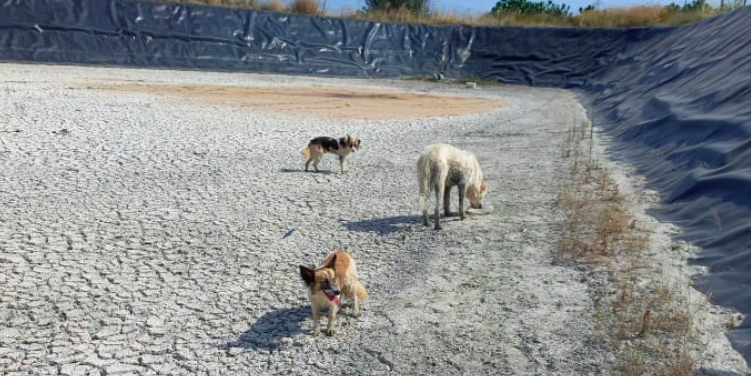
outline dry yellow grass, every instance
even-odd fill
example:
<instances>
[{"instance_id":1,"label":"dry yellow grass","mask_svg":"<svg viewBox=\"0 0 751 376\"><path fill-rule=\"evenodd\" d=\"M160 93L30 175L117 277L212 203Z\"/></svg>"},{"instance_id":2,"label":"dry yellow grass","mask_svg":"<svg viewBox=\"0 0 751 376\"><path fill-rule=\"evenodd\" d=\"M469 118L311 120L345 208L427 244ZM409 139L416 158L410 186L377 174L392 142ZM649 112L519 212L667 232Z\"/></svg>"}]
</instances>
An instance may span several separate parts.
<instances>
[{"instance_id":1,"label":"dry yellow grass","mask_svg":"<svg viewBox=\"0 0 751 376\"><path fill-rule=\"evenodd\" d=\"M508 26L581 27L637 27L678 25L692 22L730 10L732 7L722 10L710 8L687 11L657 6L635 6L624 8L613 8L584 11L580 15L566 16L505 14L507 15L474 14L435 9L428 13L416 13L403 9L388 11L375 11L365 12L345 9L333 14L328 12L327 16L353 19L368 20L377 22L413 23L440 25ZM307 14L320 14L323 10L317 0L295 0L287 7L279 0L270 0L266 2L254 0L160 0L165 1L251 9Z\"/></svg>"},{"instance_id":2,"label":"dry yellow grass","mask_svg":"<svg viewBox=\"0 0 751 376\"><path fill-rule=\"evenodd\" d=\"M659 6L635 6L628 8L614 8L603 10L595 10L582 12L578 18L578 25L583 26L601 27L610 26L619 26L623 25L634 26L641 26L658 25L663 23L661 17L663 8Z\"/></svg>"},{"instance_id":3,"label":"dry yellow grass","mask_svg":"<svg viewBox=\"0 0 751 376\"><path fill-rule=\"evenodd\" d=\"M653 268L646 253L650 245L650 233L639 225L629 210L633 200L619 191L619 186L602 166L585 153L583 144L591 141L586 126L571 129L562 147L562 156L570 161L570 177L559 191L558 200L568 215L557 249L563 257L592 266L593 273L604 272L614 284L595 292L596 310L594 316L599 332L615 346L617 356L616 373L626 376L656 375L691 376L696 374L698 362L687 346L694 336L694 315L682 288L663 283L661 272Z\"/></svg>"},{"instance_id":4,"label":"dry yellow grass","mask_svg":"<svg viewBox=\"0 0 751 376\"><path fill-rule=\"evenodd\" d=\"M290 5L288 9L290 12L294 13L310 15L314 15L319 13L321 9L320 4L315 0L293 0Z\"/></svg>"},{"instance_id":5,"label":"dry yellow grass","mask_svg":"<svg viewBox=\"0 0 751 376\"><path fill-rule=\"evenodd\" d=\"M692 22L717 14L716 10L675 11L665 7L657 6L635 6L626 8L610 8L602 10L592 10L583 12L575 18L578 26L589 27L623 27L628 26L632 27L663 26L675 25Z\"/></svg>"},{"instance_id":6,"label":"dry yellow grass","mask_svg":"<svg viewBox=\"0 0 751 376\"><path fill-rule=\"evenodd\" d=\"M261 5L258 0L191 0L161 0L159 1L182 3L187 3L203 5L217 6L233 8L252 9L260 9Z\"/></svg>"},{"instance_id":7,"label":"dry yellow grass","mask_svg":"<svg viewBox=\"0 0 751 376\"><path fill-rule=\"evenodd\" d=\"M286 9L285 5L279 0L271 0L269 1L261 4L261 9L264 10L280 12L284 12Z\"/></svg>"}]
</instances>

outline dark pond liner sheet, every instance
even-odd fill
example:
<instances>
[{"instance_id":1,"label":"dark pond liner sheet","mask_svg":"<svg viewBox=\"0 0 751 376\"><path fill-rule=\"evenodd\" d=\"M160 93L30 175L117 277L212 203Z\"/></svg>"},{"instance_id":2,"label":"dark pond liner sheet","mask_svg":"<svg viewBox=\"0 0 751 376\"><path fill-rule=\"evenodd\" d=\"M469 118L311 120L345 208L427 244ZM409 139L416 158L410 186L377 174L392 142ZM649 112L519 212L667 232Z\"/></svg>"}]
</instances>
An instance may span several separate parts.
<instances>
[{"instance_id":1,"label":"dark pond liner sheet","mask_svg":"<svg viewBox=\"0 0 751 376\"><path fill-rule=\"evenodd\" d=\"M650 187L660 192L664 204L654 212L661 219L677 223L685 230L684 238L704 248L695 262L709 267L711 273L696 280L696 287L711 294L713 301L751 315L751 9L747 8L690 25L673 28L633 28L609 29L435 26L379 23L170 3L152 3L127 0L0 0L0 60L30 62L321 75L354 77L449 76L477 77L517 84L578 89L594 121L615 136L614 152L635 165L648 179ZM728 334L735 347L751 360L751 319L746 319L742 325Z\"/></svg>"}]
</instances>

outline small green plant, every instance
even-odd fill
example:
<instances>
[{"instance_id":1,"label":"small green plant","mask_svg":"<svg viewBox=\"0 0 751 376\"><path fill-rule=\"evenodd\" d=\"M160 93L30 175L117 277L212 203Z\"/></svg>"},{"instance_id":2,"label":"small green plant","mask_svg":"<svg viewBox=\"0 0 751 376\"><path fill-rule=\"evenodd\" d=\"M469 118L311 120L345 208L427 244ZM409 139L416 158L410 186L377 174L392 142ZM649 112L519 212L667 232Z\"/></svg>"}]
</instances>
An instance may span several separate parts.
<instances>
[{"instance_id":1,"label":"small green plant","mask_svg":"<svg viewBox=\"0 0 751 376\"><path fill-rule=\"evenodd\" d=\"M365 6L364 10L367 12L374 11L396 11L402 9L417 13L428 13L429 8L429 4L428 0L365 0Z\"/></svg>"},{"instance_id":2,"label":"small green plant","mask_svg":"<svg viewBox=\"0 0 751 376\"><path fill-rule=\"evenodd\" d=\"M569 6L565 4L555 4L552 0L535 2L530 0L499 0L490 12L495 15L513 14L528 15L541 15L562 16L564 17L573 15L572 14Z\"/></svg>"}]
</instances>

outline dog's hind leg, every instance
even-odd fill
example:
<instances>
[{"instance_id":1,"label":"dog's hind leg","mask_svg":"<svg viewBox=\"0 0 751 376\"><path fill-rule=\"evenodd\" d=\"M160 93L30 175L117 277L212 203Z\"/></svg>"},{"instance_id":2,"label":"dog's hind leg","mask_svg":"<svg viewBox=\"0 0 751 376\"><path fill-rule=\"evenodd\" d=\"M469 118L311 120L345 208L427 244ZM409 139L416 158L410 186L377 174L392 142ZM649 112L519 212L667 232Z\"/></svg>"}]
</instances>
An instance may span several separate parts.
<instances>
[{"instance_id":1,"label":"dog's hind leg","mask_svg":"<svg viewBox=\"0 0 751 376\"><path fill-rule=\"evenodd\" d=\"M459 215L461 220L464 220L466 216L465 217L464 203L466 186L464 184L460 184L459 187Z\"/></svg>"},{"instance_id":2,"label":"dog's hind leg","mask_svg":"<svg viewBox=\"0 0 751 376\"><path fill-rule=\"evenodd\" d=\"M442 184L437 184L436 191L436 198L434 214L435 218L434 219L435 223L434 228L436 230L441 230L440 221L440 199L444 194L445 189L445 185L441 183Z\"/></svg>"},{"instance_id":3,"label":"dog's hind leg","mask_svg":"<svg viewBox=\"0 0 751 376\"><path fill-rule=\"evenodd\" d=\"M430 226L429 222L428 213L428 204L429 198L421 197L422 215L423 226L428 227Z\"/></svg>"},{"instance_id":4,"label":"dog's hind leg","mask_svg":"<svg viewBox=\"0 0 751 376\"><path fill-rule=\"evenodd\" d=\"M320 157L316 157L318 158L314 159L313 165L314 165L315 172L320 172L318 168L318 164L321 160L321 158Z\"/></svg>"},{"instance_id":5,"label":"dog's hind leg","mask_svg":"<svg viewBox=\"0 0 751 376\"><path fill-rule=\"evenodd\" d=\"M359 300L357 296L357 291L354 291L354 295L353 293L351 299L353 307L352 308L352 314L355 318L360 316L360 307Z\"/></svg>"},{"instance_id":6,"label":"dog's hind leg","mask_svg":"<svg viewBox=\"0 0 751 376\"><path fill-rule=\"evenodd\" d=\"M433 173L429 159L426 155L422 155L418 160L417 167L419 191L419 206L422 213L422 222L425 227L429 227L428 208L431 193L431 189L434 185L432 177L433 177Z\"/></svg>"},{"instance_id":7,"label":"dog's hind leg","mask_svg":"<svg viewBox=\"0 0 751 376\"><path fill-rule=\"evenodd\" d=\"M309 168L309 164L314 160L311 158L307 160L305 164L305 171L307 172Z\"/></svg>"},{"instance_id":8,"label":"dog's hind leg","mask_svg":"<svg viewBox=\"0 0 751 376\"><path fill-rule=\"evenodd\" d=\"M420 194L419 205L422 212L422 222L425 227L430 227L428 213L428 209L430 197L430 192L429 188L423 188L421 180L420 185L421 183Z\"/></svg>"},{"instance_id":9,"label":"dog's hind leg","mask_svg":"<svg viewBox=\"0 0 751 376\"><path fill-rule=\"evenodd\" d=\"M444 193L443 198L444 216L447 217L451 215L450 210L450 193L451 187L446 186Z\"/></svg>"},{"instance_id":10,"label":"dog's hind leg","mask_svg":"<svg viewBox=\"0 0 751 376\"><path fill-rule=\"evenodd\" d=\"M435 189L436 198L435 203L435 221L434 230L441 230L440 221L440 214L441 198L443 197L447 187L448 167L438 169L434 179L431 180Z\"/></svg>"}]
</instances>

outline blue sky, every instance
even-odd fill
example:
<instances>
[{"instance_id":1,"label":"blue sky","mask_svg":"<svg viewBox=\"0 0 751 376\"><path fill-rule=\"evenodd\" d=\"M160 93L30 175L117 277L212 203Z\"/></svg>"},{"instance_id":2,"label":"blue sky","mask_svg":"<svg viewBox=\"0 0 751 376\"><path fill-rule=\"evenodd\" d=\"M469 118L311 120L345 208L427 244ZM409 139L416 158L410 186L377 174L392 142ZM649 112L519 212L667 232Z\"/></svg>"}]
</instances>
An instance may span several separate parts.
<instances>
[{"instance_id":1,"label":"blue sky","mask_svg":"<svg viewBox=\"0 0 751 376\"><path fill-rule=\"evenodd\" d=\"M463 12L480 13L489 11L498 0L432 0L433 6L440 9L449 9ZM599 4L604 7L617 6L646 5L664 5L669 4L672 0L600 0ZM330 11L335 11L344 6L354 9L361 9L364 5L364 0L326 0L326 8ZM584 7L594 2L594 0L553 0L557 3L564 3L570 6L573 11L580 7ZM684 0L675 0L676 3L682 4ZM323 0L319 1L323 4Z\"/></svg>"}]
</instances>

